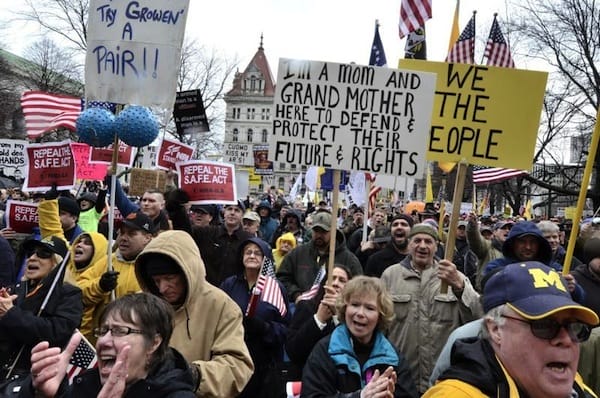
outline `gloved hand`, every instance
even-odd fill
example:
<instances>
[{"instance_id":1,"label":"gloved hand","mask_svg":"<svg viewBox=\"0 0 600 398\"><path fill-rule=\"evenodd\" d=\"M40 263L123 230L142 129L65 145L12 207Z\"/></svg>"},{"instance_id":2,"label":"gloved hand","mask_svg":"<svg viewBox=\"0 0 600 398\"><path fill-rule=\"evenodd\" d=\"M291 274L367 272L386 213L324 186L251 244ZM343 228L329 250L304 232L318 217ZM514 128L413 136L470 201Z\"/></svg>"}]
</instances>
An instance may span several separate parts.
<instances>
[{"instance_id":1,"label":"gloved hand","mask_svg":"<svg viewBox=\"0 0 600 398\"><path fill-rule=\"evenodd\" d=\"M57 199L59 195L59 193L57 189L57 184L55 183L53 183L51 189L44 193L44 199L46 200L50 200Z\"/></svg>"},{"instance_id":2,"label":"gloved hand","mask_svg":"<svg viewBox=\"0 0 600 398\"><path fill-rule=\"evenodd\" d=\"M118 278L119 272L113 271L108 271L101 275L101 277L99 283L100 288L105 292L109 292L116 288L118 282Z\"/></svg>"},{"instance_id":3,"label":"gloved hand","mask_svg":"<svg viewBox=\"0 0 600 398\"><path fill-rule=\"evenodd\" d=\"M261 335L266 333L268 329L268 324L260 319L255 317L243 317L243 324L245 329L248 334L257 334Z\"/></svg>"}]
</instances>

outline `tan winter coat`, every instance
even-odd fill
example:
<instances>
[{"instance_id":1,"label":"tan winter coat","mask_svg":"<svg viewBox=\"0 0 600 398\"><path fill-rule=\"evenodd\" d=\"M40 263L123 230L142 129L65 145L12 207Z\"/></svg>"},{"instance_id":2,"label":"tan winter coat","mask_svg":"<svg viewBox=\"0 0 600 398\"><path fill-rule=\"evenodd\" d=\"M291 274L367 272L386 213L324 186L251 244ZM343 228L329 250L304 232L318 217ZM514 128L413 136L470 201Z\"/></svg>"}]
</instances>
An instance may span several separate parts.
<instances>
[{"instance_id":1,"label":"tan winter coat","mask_svg":"<svg viewBox=\"0 0 600 398\"><path fill-rule=\"evenodd\" d=\"M249 352L244 341L244 331L242 323L242 314L237 304L218 288L206 282L206 271L198 249L194 241L187 232L174 230L162 232L147 245L136 261L136 274L143 291L157 294L155 287L150 286L150 278L145 273L141 264L144 257L152 253L164 254L174 259L183 270L188 286L185 302L175 313L175 324L170 346L178 350L185 359L198 367L201 379L196 395L200 397L235 397L240 393L252 375L254 368Z\"/></svg>"},{"instance_id":2,"label":"tan winter coat","mask_svg":"<svg viewBox=\"0 0 600 398\"><path fill-rule=\"evenodd\" d=\"M389 329L387 337L408 360L412 375L419 393L426 391L429 384L428 380L438 357L449 335L455 328L480 316L482 312L478 294L469 282L468 278L464 277L464 290L459 301L450 287L447 294L440 294L441 281L437 276L437 260L434 261L434 265L426 269L419 275L410 265L410 256L407 256L401 263L390 266L383 273L381 278L391 295L394 303L395 317Z\"/></svg>"}]
</instances>

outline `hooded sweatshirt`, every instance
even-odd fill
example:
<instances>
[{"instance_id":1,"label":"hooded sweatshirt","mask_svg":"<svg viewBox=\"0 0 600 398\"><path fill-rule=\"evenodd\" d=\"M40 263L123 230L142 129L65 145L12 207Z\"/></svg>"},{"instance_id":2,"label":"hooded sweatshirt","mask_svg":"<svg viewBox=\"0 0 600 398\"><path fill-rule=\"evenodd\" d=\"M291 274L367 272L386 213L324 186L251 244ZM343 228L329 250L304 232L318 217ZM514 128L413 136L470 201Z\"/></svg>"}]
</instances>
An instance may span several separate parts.
<instances>
[{"instance_id":1,"label":"hooded sweatshirt","mask_svg":"<svg viewBox=\"0 0 600 398\"><path fill-rule=\"evenodd\" d=\"M236 396L241 392L253 373L254 367L244 340L244 330L242 324L242 314L237 304L222 291L205 281L206 271L198 249L194 241L188 233L174 230L161 233L148 244L136 260L135 271L142 290L159 296L156 286L144 268L146 257L152 254L162 254L170 257L181 267L187 286L183 305L175 309L174 328L169 345L181 352L186 360L196 366L200 376L200 382L196 392L197 396L216 397L229 397Z\"/></svg>"},{"instance_id":2,"label":"hooded sweatshirt","mask_svg":"<svg viewBox=\"0 0 600 398\"><path fill-rule=\"evenodd\" d=\"M96 338L93 334L94 325L93 320L99 318L99 314L104 306L108 302L110 292L105 292L100 288L99 281L103 273L107 271L107 253L108 243L106 239L102 234L95 232L85 232L77 237L70 249L71 254L69 260L65 276L65 281L77 286L82 290L82 295L84 310L80 330L83 335L93 344L95 344ZM86 236L90 237L94 249L91 260L84 266L79 268L75 265L74 258L78 243Z\"/></svg>"},{"instance_id":3,"label":"hooded sweatshirt","mask_svg":"<svg viewBox=\"0 0 600 398\"><path fill-rule=\"evenodd\" d=\"M282 235L276 240L275 247L272 251L272 253L276 268L277 271L280 266L283 259L287 253L281 251L282 242L286 241L290 243L291 247L290 251L297 247L296 239L292 233L288 232Z\"/></svg>"},{"instance_id":4,"label":"hooded sweatshirt","mask_svg":"<svg viewBox=\"0 0 600 398\"><path fill-rule=\"evenodd\" d=\"M511 229L509 234L502 247L503 258L496 259L488 263L485 267L483 274L484 276L498 268L521 261L515 254L515 244L517 240L528 235L535 237L538 242L538 249L536 258L530 260L539 261L551 267L560 273L562 270L562 265L552 260L553 253L549 243L544 237L541 231L534 222L527 221L516 223ZM585 294L581 285L576 285L575 290L571 294L572 298L579 303L583 303L585 298Z\"/></svg>"}]
</instances>

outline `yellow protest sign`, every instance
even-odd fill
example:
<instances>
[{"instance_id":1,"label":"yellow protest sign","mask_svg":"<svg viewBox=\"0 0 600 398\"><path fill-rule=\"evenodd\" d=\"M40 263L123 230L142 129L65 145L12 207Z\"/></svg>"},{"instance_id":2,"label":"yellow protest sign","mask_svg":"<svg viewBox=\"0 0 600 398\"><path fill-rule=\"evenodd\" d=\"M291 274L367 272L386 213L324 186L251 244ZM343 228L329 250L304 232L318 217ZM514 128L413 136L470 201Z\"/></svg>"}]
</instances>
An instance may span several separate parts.
<instances>
[{"instance_id":1,"label":"yellow protest sign","mask_svg":"<svg viewBox=\"0 0 600 398\"><path fill-rule=\"evenodd\" d=\"M427 159L445 162L457 162L464 160L471 164L494 167L503 167L527 170L531 169L547 77L548 73L480 65L454 64L403 59L399 61L399 68L437 73L437 80L430 134L427 150Z\"/></svg>"},{"instance_id":2,"label":"yellow protest sign","mask_svg":"<svg viewBox=\"0 0 600 398\"><path fill-rule=\"evenodd\" d=\"M573 220L575 216L575 213L577 209L576 207L566 207L564 211L564 218L567 219Z\"/></svg>"}]
</instances>

